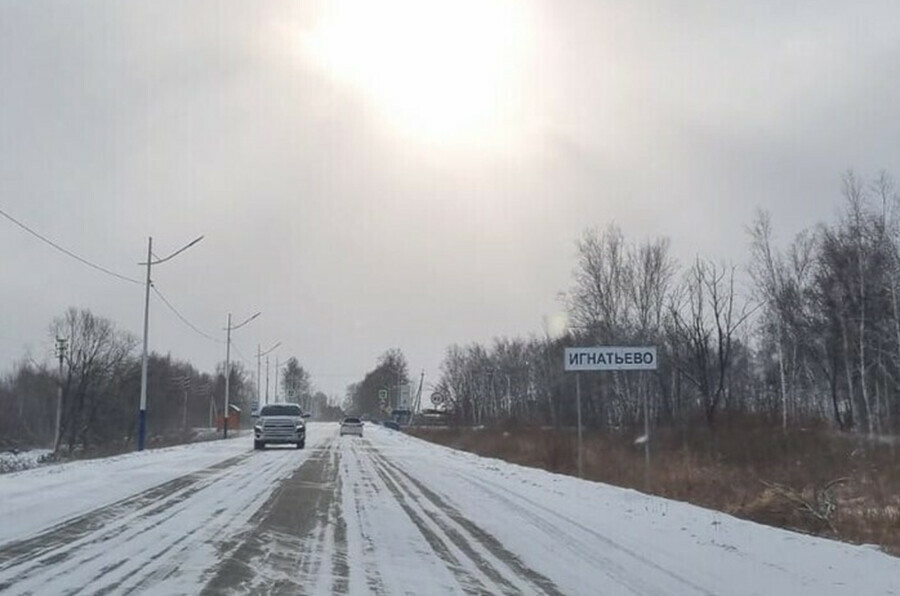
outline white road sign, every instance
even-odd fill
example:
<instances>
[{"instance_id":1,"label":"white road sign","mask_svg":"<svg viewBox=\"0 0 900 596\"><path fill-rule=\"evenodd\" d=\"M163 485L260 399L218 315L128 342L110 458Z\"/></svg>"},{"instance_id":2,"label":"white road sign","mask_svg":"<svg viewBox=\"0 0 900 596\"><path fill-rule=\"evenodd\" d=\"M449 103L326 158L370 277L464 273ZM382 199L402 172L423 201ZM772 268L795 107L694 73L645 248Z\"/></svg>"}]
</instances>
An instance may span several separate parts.
<instances>
[{"instance_id":1,"label":"white road sign","mask_svg":"<svg viewBox=\"0 0 900 596\"><path fill-rule=\"evenodd\" d=\"M657 370L657 346L632 347L602 347L587 347L565 348L565 371L626 370Z\"/></svg>"}]
</instances>

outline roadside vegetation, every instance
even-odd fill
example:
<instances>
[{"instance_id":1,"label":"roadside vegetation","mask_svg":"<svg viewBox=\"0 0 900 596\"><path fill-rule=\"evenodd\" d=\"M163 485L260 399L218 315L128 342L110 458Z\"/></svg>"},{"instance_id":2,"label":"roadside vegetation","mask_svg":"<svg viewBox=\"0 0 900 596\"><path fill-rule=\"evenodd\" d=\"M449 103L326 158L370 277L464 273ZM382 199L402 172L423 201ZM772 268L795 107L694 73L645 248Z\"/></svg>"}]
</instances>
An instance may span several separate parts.
<instances>
[{"instance_id":1,"label":"roadside vegetation","mask_svg":"<svg viewBox=\"0 0 900 596\"><path fill-rule=\"evenodd\" d=\"M810 534L862 544L874 544L900 557L900 468L895 445L857 435L837 433L826 427L798 428L787 434L761 419L723 419L714 435L703 422L678 428L661 429L653 439L649 475L645 466L643 446L633 444L638 431L588 431L584 437L583 465L585 478L719 510L745 519ZM454 448L523 465L569 475L577 475L577 444L574 430L522 426L502 428L415 428L408 431L415 436Z\"/></svg>"},{"instance_id":2,"label":"roadside vegetation","mask_svg":"<svg viewBox=\"0 0 900 596\"><path fill-rule=\"evenodd\" d=\"M564 348L572 346L658 346L658 371L580 373L582 418L586 433L584 460L587 477L712 507L766 523L883 546L897 553L900 546L900 472L895 455L900 428L900 200L890 177L884 172L869 182L849 172L843 178L841 205L830 222L819 223L779 243L771 216L760 211L747 227L747 260L739 264L699 256L680 263L666 238L629 240L616 225L588 229L576 244L577 257L570 287L562 295L562 313L546 321L544 335L449 346L431 399L460 430L421 431L426 438L483 454L572 475L576 461L573 431L576 421L576 374L563 371ZM646 410L651 430L652 470L645 480L642 447L634 446L643 431ZM461 430L481 426L494 430Z\"/></svg>"},{"instance_id":3,"label":"roadside vegetation","mask_svg":"<svg viewBox=\"0 0 900 596\"><path fill-rule=\"evenodd\" d=\"M389 417L395 407L400 407L401 399L401 388L409 383L408 365L405 356L400 349L394 348L386 351L378 357L375 367L367 373L361 381L348 385L343 405L343 410L350 414L367 418L373 420L378 420Z\"/></svg>"},{"instance_id":4,"label":"roadside vegetation","mask_svg":"<svg viewBox=\"0 0 900 596\"><path fill-rule=\"evenodd\" d=\"M135 450L140 395L141 355L136 338L117 327L115 323L88 310L71 308L50 324L45 354L36 358L28 356L0 379L0 451L10 454L6 459L12 463L17 452L39 447L51 451L40 462L107 456ZM152 352L148 357L148 447L162 447L216 438L218 422L224 413L225 365L221 362L213 372L199 371L191 363ZM342 412L325 394L315 390L308 373L294 357L273 378L273 395L277 383L280 398L295 402L322 419L338 420ZM241 425L250 427L252 402L256 398L257 384L248 362L232 360L230 367L230 404L240 409ZM57 336L67 340L60 373L58 356L52 347ZM59 437L56 441L56 417L60 391L62 395ZM20 464L9 463L1 468L14 468Z\"/></svg>"}]
</instances>

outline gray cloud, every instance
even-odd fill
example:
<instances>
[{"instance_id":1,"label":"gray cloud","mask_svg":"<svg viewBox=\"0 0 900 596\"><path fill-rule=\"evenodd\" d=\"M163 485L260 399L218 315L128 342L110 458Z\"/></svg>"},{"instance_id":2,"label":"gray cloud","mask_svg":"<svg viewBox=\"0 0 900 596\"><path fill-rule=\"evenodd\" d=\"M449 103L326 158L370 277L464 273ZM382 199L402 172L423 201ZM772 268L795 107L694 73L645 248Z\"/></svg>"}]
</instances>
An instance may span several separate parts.
<instances>
[{"instance_id":1,"label":"gray cloud","mask_svg":"<svg viewBox=\"0 0 900 596\"><path fill-rule=\"evenodd\" d=\"M237 335L238 348L249 358L257 342L285 341L284 355L295 354L313 371L317 385L335 394L365 371L384 348L403 347L414 371L424 367L432 377L447 344L540 330L542 318L558 309L556 294L568 286L576 238L584 227L617 221L630 236L668 235L681 258L702 254L740 260L747 253L743 227L758 206L771 210L782 238L831 215L838 203L839 175L850 165L866 173L898 163L900 124L893 113L900 102L900 8L892 2L705 2L629 4L572 0L524 4L535 26L527 59L512 85L509 146L448 146L407 138L387 125L372 97L303 61L286 30L303 35L323 6L315 3L4 2L0 11L0 205L61 243L112 268L138 277L147 235L152 234L161 254L202 233L206 241L155 273L160 288L193 322L213 332L223 327L228 310L239 316L263 309L261 321ZM84 269L3 223L0 361L6 367L29 346L37 358L47 355L47 322L70 305L87 306L136 333L141 327L141 290ZM208 368L223 357L222 349L187 330L157 302L153 307L151 346Z\"/></svg>"}]
</instances>

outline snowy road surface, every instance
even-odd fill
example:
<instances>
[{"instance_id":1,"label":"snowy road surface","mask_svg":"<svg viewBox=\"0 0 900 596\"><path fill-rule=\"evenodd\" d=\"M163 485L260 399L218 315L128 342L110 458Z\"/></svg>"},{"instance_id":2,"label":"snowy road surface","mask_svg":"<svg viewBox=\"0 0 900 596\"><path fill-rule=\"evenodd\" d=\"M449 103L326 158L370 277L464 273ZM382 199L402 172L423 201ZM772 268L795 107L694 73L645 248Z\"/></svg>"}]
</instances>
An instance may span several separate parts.
<instances>
[{"instance_id":1,"label":"snowy road surface","mask_svg":"<svg viewBox=\"0 0 900 596\"><path fill-rule=\"evenodd\" d=\"M113 458L48 467L0 476L0 593L21 594L269 594L816 594L900 594L900 560L871 549L811 538L742 521L718 513L617 488L515 466L432 445L389 430L367 426L364 439L337 436L337 425L310 423L307 449L276 448L254 453L247 438L143 452Z\"/></svg>"}]
</instances>

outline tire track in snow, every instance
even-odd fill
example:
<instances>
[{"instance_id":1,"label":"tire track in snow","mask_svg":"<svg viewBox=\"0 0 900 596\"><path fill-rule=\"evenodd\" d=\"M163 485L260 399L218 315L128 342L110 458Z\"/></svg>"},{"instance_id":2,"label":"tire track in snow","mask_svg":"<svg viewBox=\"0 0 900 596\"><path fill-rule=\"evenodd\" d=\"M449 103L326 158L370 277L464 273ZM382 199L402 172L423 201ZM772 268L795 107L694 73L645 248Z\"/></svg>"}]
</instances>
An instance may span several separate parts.
<instances>
[{"instance_id":1,"label":"tire track in snow","mask_svg":"<svg viewBox=\"0 0 900 596\"><path fill-rule=\"evenodd\" d=\"M411 499L407 497L399 486L390 476L384 468L376 465L376 472L401 507L431 547L433 551L444 563L457 579L464 591L471 594L494 594L500 592L508 594L509 585L503 585L503 589L491 581L491 577L487 576L477 562L473 562L474 566L483 576L479 578L470 573L463 564L457 549L453 548L454 542L446 536L442 536L440 530L432 528L426 521L426 517L419 514L411 504ZM495 578L502 580L492 569L489 573ZM493 592L487 588L488 583L494 587Z\"/></svg>"},{"instance_id":2,"label":"tire track in snow","mask_svg":"<svg viewBox=\"0 0 900 596\"><path fill-rule=\"evenodd\" d=\"M204 517L197 518L191 514L194 531L185 531L181 525L177 538L170 542L163 541L163 547L151 552L147 549L141 553L140 562L125 575L107 584L100 593L133 593L154 587L177 574L190 550L196 548L198 544L214 543L221 538L222 530L236 527L242 518L246 518L246 510L254 511L269 494L265 491L259 491L240 507L233 506L248 486L265 486L275 481L282 475L285 468L284 462L293 459L294 453L277 456L259 466L248 466L242 469L240 474L232 473L223 476L204 488L198 499L212 497L213 502L209 504L190 503L153 525L138 531L141 534L168 523L176 523L176 515L190 514L198 510L206 512ZM112 580L104 575L102 579Z\"/></svg>"},{"instance_id":3,"label":"tire track in snow","mask_svg":"<svg viewBox=\"0 0 900 596\"><path fill-rule=\"evenodd\" d=\"M142 514L142 510L151 508L144 516L172 507L209 483L214 482L216 477L250 457L252 453L248 449L248 453L233 457L198 471L171 480L152 488L56 525L35 536L0 546L0 592L50 565L55 566L65 562L79 549L85 546L85 539L100 530L101 535L90 539L87 544L103 542L111 540L129 529L125 524L116 525L122 519ZM10 577L10 572L17 573Z\"/></svg>"},{"instance_id":4,"label":"tire track in snow","mask_svg":"<svg viewBox=\"0 0 900 596\"><path fill-rule=\"evenodd\" d=\"M357 448L358 439L349 439L344 452L349 455L345 457L342 473L348 484L353 487L352 494L348 494L343 504L344 520L352 520L353 529L361 544L354 552L361 562L366 587L371 594L381 595L388 594L378 563L375 557L378 547L371 533L375 529L371 525L379 516L380 510L372 507L371 503L378 503L384 487L377 482L375 472L367 467ZM350 546L349 540L347 546L349 552Z\"/></svg>"},{"instance_id":5,"label":"tire track in snow","mask_svg":"<svg viewBox=\"0 0 900 596\"><path fill-rule=\"evenodd\" d=\"M676 581L693 592L709 596L717 595L674 571L663 567L637 552L612 540L596 531L554 510L540 504L499 484L483 479L477 479L465 474L456 473L460 479L483 492L512 510L521 512L524 519L550 536L558 538L561 534L559 520L577 531L588 535L592 538L591 542L599 540L601 543ZM579 540L570 533L564 533L565 538L571 543L573 554L593 564L634 594L657 594L665 596L671 592L671 588L663 589L646 582L644 578L635 577L634 573L608 557L596 553L596 549L590 542ZM553 518L558 522L547 521L546 516Z\"/></svg>"},{"instance_id":6,"label":"tire track in snow","mask_svg":"<svg viewBox=\"0 0 900 596\"><path fill-rule=\"evenodd\" d=\"M313 588L322 584L322 573L325 561L321 553L330 547L339 552L343 545L336 544L331 519L334 514L335 486L339 463L332 439L314 452L292 475L280 484L250 520L252 528L242 536L242 540L224 561L214 569L203 590L202 594L266 593L309 594ZM334 571L334 559L328 569ZM341 584L337 583L333 587L338 590Z\"/></svg>"},{"instance_id":7,"label":"tire track in snow","mask_svg":"<svg viewBox=\"0 0 900 596\"><path fill-rule=\"evenodd\" d=\"M466 518L457 510L400 469L369 443L371 455L378 468L406 494L423 514L437 526L446 544L452 544L493 583L490 593L501 592L505 594L548 594L556 596L563 594L551 580L524 565L515 555L506 550L498 540Z\"/></svg>"},{"instance_id":8,"label":"tire track in snow","mask_svg":"<svg viewBox=\"0 0 900 596\"><path fill-rule=\"evenodd\" d=\"M259 489L286 473L291 458L274 452L272 458L256 466L256 458L235 469L228 468L207 481L198 490L190 489L190 495L177 494L172 500L171 506L160 506L118 519L106 532L102 531L95 536L89 536L73 545L74 553L61 565L39 566L36 572L17 578L14 587L25 593L127 593L151 578L159 581L174 574L197 547L224 538L229 529L255 509L254 503L268 497L268 491ZM78 585L73 585L71 577L81 577ZM254 453L248 449L248 459Z\"/></svg>"},{"instance_id":9,"label":"tire track in snow","mask_svg":"<svg viewBox=\"0 0 900 596\"><path fill-rule=\"evenodd\" d=\"M558 587L547 577L528 567L514 554L507 550L497 538L478 526L418 480L379 453L375 457L416 488L424 498L431 502L438 510L446 514L450 519L461 527L469 536L480 544L498 560L507 566L521 578L530 582L529 593L543 593L555 596L564 596Z\"/></svg>"},{"instance_id":10,"label":"tire track in snow","mask_svg":"<svg viewBox=\"0 0 900 596\"><path fill-rule=\"evenodd\" d=\"M332 501L329 511L329 522L334 525L333 536L333 551L331 561L332 568L331 573L332 586L330 590L331 594L349 594L350 563L348 554L347 537L347 524L342 510L343 498L343 484L340 472L340 454L332 448L332 466L337 472L335 482L335 497Z\"/></svg>"}]
</instances>

